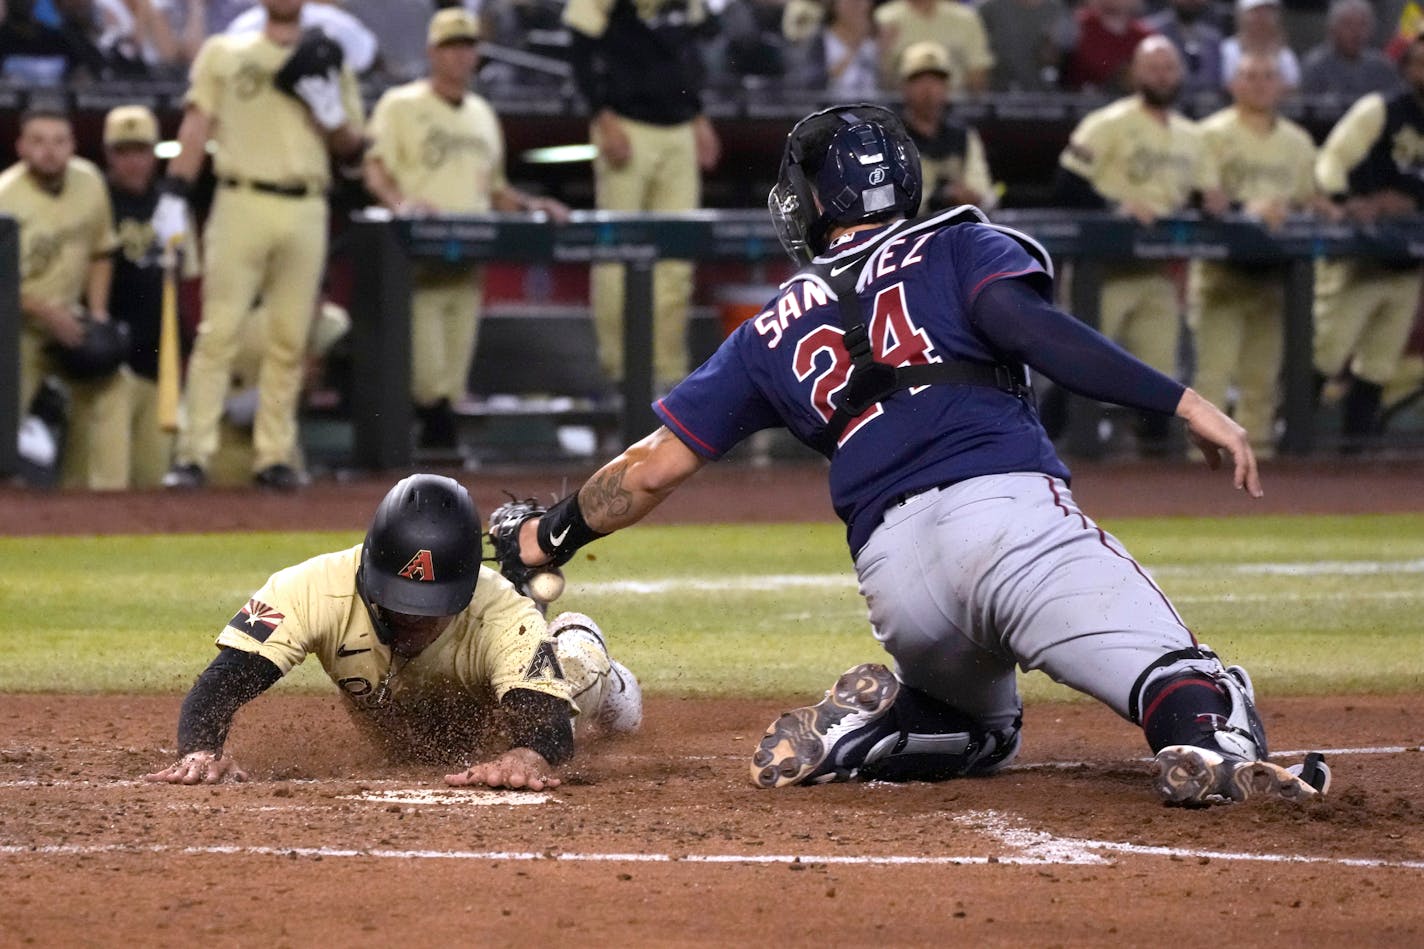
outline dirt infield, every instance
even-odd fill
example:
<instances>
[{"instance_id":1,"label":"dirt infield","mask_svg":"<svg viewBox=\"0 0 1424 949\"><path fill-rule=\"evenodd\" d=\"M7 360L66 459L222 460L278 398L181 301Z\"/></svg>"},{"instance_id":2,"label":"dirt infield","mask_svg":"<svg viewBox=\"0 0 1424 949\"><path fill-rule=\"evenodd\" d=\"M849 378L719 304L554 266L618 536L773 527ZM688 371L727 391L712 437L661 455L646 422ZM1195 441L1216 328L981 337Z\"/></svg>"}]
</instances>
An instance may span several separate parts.
<instances>
[{"instance_id":1,"label":"dirt infield","mask_svg":"<svg viewBox=\"0 0 1424 949\"><path fill-rule=\"evenodd\" d=\"M254 784L189 789L139 784L134 778L171 760L179 697L8 695L0 697L0 945L532 944L609 939L625 945L875 943L1052 946L1195 944L1414 946L1424 944L1424 696L1266 700L1263 710L1278 752L1328 749L1337 787L1330 800L1303 808L1272 804L1189 810L1163 808L1149 792L1141 734L1094 703L1030 705L1021 762L996 778L931 785L846 785L764 792L747 782L747 754L770 719L805 696L769 701L650 698L643 734L584 748L556 792L530 796L441 791L438 769L390 764L362 744L335 697L263 696L239 715L229 749L254 774ZM1076 494L1099 517L1157 513L1424 511L1424 484L1415 465L1280 465L1267 471L1267 500L1253 505L1196 467L1079 466ZM391 478L321 485L295 499L236 492L103 498L0 490L0 518L9 534L301 528L362 529ZM656 515L660 521L830 518L822 474L813 468L733 469L705 473ZM485 507L502 491L559 492L563 474L501 471L464 478Z\"/></svg>"}]
</instances>

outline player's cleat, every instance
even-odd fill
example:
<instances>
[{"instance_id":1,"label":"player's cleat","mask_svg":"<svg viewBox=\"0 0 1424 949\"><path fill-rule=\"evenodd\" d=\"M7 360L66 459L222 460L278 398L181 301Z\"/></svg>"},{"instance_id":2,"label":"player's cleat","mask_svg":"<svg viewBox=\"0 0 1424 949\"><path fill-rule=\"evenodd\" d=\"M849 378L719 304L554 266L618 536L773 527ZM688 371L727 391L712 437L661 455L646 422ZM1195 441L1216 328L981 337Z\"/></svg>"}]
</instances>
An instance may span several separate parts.
<instances>
[{"instance_id":1,"label":"player's cleat","mask_svg":"<svg viewBox=\"0 0 1424 949\"><path fill-rule=\"evenodd\" d=\"M253 478L255 484L259 489L283 492L293 492L308 484L306 476L290 466L280 463L267 466L256 473Z\"/></svg>"},{"instance_id":2,"label":"player's cleat","mask_svg":"<svg viewBox=\"0 0 1424 949\"><path fill-rule=\"evenodd\" d=\"M752 757L751 778L754 784L766 788L849 780L865 761L871 749L888 737L898 737L899 730L883 720L899 696L900 683L888 668L879 664L861 664L842 674L820 703L782 714L768 729Z\"/></svg>"},{"instance_id":3,"label":"player's cleat","mask_svg":"<svg viewBox=\"0 0 1424 949\"><path fill-rule=\"evenodd\" d=\"M162 479L162 486L169 489L188 490L195 490L203 488L207 482L206 473L202 467L195 463L174 464Z\"/></svg>"},{"instance_id":4,"label":"player's cleat","mask_svg":"<svg viewBox=\"0 0 1424 949\"><path fill-rule=\"evenodd\" d=\"M599 726L609 733L622 734L635 732L641 727L643 712L641 688L636 678L628 668L617 661L610 658L609 684L605 689L597 719Z\"/></svg>"},{"instance_id":5,"label":"player's cleat","mask_svg":"<svg viewBox=\"0 0 1424 949\"><path fill-rule=\"evenodd\" d=\"M1241 801L1270 798L1298 802L1319 798L1329 789L1330 770L1319 757L1296 770L1288 769L1266 761L1231 758L1209 749L1188 745L1173 745L1161 749L1155 757L1153 767L1154 788L1165 804L1187 806L1203 805L1218 801Z\"/></svg>"}]
</instances>

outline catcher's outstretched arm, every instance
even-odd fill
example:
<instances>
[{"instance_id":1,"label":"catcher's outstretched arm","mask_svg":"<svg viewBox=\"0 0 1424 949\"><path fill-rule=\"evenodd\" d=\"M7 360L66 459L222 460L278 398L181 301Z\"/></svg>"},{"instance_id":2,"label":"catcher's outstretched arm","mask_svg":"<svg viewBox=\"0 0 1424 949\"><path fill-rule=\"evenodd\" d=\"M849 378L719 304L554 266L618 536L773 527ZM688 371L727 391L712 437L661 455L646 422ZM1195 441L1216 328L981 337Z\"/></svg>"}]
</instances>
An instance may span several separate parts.
<instances>
[{"instance_id":1,"label":"catcher's outstretched arm","mask_svg":"<svg viewBox=\"0 0 1424 949\"><path fill-rule=\"evenodd\" d=\"M557 565L566 563L576 549L593 540L633 524L644 517L706 463L663 425L604 465L577 492L556 503L542 519L526 521L520 529L520 554L525 563L533 566L552 562Z\"/></svg>"}]
</instances>

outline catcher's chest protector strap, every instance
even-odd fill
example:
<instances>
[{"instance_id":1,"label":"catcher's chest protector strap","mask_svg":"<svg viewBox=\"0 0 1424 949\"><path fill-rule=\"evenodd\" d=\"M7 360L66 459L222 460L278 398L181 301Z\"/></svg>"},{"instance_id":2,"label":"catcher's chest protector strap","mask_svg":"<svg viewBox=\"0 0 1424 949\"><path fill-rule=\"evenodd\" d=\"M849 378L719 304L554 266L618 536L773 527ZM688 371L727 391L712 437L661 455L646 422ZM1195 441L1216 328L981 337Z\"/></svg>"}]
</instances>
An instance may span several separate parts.
<instances>
[{"instance_id":1,"label":"catcher's chest protector strap","mask_svg":"<svg viewBox=\"0 0 1424 949\"><path fill-rule=\"evenodd\" d=\"M851 255L811 264L791 280L804 279L816 280L828 286L837 301L839 319L844 329L843 341L853 365L839 402L820 437L818 448L826 457L833 455L848 425L870 407L903 389L936 384L975 385L998 389L1033 404L1033 394L1023 366L942 358L940 362L896 367L875 360L871 341L861 313L856 287L867 263L892 235L900 236L965 223L987 223L981 212L972 207L958 208L907 228L892 226ZM1034 242L1028 239L1025 247L1052 272L1047 254ZM1001 229L1017 239L1018 233Z\"/></svg>"}]
</instances>

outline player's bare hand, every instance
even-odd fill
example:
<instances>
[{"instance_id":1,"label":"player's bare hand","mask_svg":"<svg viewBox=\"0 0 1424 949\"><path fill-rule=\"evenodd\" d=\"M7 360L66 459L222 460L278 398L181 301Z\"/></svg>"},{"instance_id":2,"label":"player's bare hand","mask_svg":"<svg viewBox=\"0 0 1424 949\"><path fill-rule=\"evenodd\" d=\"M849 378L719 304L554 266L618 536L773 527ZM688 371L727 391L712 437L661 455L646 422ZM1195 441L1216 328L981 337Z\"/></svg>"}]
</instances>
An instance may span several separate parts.
<instances>
[{"instance_id":1,"label":"player's bare hand","mask_svg":"<svg viewBox=\"0 0 1424 949\"><path fill-rule=\"evenodd\" d=\"M1268 230L1275 231L1279 230L1284 223L1289 212L1287 203L1279 199L1267 198L1249 202L1246 206L1247 213L1261 220L1266 226Z\"/></svg>"},{"instance_id":2,"label":"player's bare hand","mask_svg":"<svg viewBox=\"0 0 1424 949\"><path fill-rule=\"evenodd\" d=\"M63 347L76 347L82 344L85 332L83 324L76 311L69 307L54 305L45 305L38 313L49 335Z\"/></svg>"},{"instance_id":3,"label":"player's bare hand","mask_svg":"<svg viewBox=\"0 0 1424 949\"><path fill-rule=\"evenodd\" d=\"M1189 387L1181 398L1176 413L1186 423L1189 434L1202 452L1209 467L1215 471L1222 465L1222 451L1230 455L1233 463L1233 480L1236 487L1246 491L1253 499L1263 496L1256 459L1245 429Z\"/></svg>"},{"instance_id":4,"label":"player's bare hand","mask_svg":"<svg viewBox=\"0 0 1424 949\"><path fill-rule=\"evenodd\" d=\"M595 143L601 156L614 168L623 168L631 158L631 143L620 119L612 112L605 110L600 112L596 120Z\"/></svg>"},{"instance_id":5,"label":"player's bare hand","mask_svg":"<svg viewBox=\"0 0 1424 949\"><path fill-rule=\"evenodd\" d=\"M1150 207L1134 200L1126 200L1120 204L1119 209L1123 214L1130 217L1146 228L1151 226L1157 221L1157 213Z\"/></svg>"},{"instance_id":6,"label":"player's bare hand","mask_svg":"<svg viewBox=\"0 0 1424 949\"><path fill-rule=\"evenodd\" d=\"M543 214L556 224L563 224L569 221L571 212L568 206L556 199L545 197L534 197L528 203L528 210L534 212Z\"/></svg>"},{"instance_id":7,"label":"player's bare hand","mask_svg":"<svg viewBox=\"0 0 1424 949\"><path fill-rule=\"evenodd\" d=\"M721 146L720 139L710 121L704 116L698 116L693 123L696 156L699 168L704 171L711 171L718 163L721 156Z\"/></svg>"},{"instance_id":8,"label":"player's bare hand","mask_svg":"<svg viewBox=\"0 0 1424 949\"><path fill-rule=\"evenodd\" d=\"M480 786L492 788L523 789L536 791L558 787L562 783L553 768L542 755L528 748L514 748L489 761L473 764L463 772L446 775L444 779L447 785L455 787L470 786Z\"/></svg>"},{"instance_id":9,"label":"player's bare hand","mask_svg":"<svg viewBox=\"0 0 1424 949\"><path fill-rule=\"evenodd\" d=\"M208 751L196 751L188 754L172 765L162 770L144 775L144 780L152 782L190 785L229 782L245 782L249 780L249 774L237 765L231 757Z\"/></svg>"}]
</instances>

